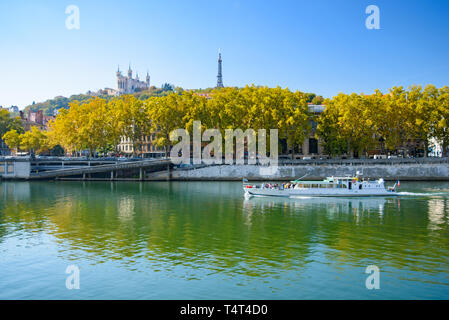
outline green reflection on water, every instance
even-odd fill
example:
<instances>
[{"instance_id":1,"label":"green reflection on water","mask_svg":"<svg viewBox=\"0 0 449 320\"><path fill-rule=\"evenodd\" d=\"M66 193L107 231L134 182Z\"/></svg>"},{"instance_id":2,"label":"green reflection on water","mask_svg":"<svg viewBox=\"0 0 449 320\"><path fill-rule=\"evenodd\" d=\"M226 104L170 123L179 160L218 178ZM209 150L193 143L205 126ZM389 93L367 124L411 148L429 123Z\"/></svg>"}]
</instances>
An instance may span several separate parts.
<instances>
[{"instance_id":1,"label":"green reflection on water","mask_svg":"<svg viewBox=\"0 0 449 320\"><path fill-rule=\"evenodd\" d=\"M448 297L449 228L448 217L448 184L402 183L401 189L410 192L398 198L310 198L294 199L258 198L244 199L240 183L224 182L93 183L65 182L3 182L0 186L0 250L5 259L0 265L10 269L2 272L14 275L14 263L7 260L15 253L10 243L19 243L24 239L34 239L43 234L52 238L44 243L56 250L58 259L86 262L93 266L114 262L115 267L131 271L151 270L169 277L208 281L207 275L216 275L239 286L245 286L248 282L269 279L284 281L273 291L282 292L281 298L298 298L297 292L289 291L285 286L316 278L321 285L332 286L334 290L349 291L344 297L354 298L350 288L360 284L350 280L361 275L350 276L345 284L332 282L331 277L356 268L362 272L367 265L376 264L390 276L395 286L401 286L401 280L412 282L434 291L433 298ZM403 291L392 297L414 298ZM43 244L30 245L37 250ZM239 298L238 289L232 297ZM28 257L31 267L34 260ZM254 290L267 290L262 287Z\"/></svg>"}]
</instances>

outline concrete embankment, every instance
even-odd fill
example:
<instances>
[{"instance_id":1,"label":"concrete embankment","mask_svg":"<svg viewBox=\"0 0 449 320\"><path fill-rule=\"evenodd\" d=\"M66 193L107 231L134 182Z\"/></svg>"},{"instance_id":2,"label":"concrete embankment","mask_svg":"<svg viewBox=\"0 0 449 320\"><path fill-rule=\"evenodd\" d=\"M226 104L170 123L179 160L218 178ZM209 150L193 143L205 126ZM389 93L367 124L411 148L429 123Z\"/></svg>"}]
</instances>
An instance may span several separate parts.
<instances>
[{"instance_id":1,"label":"concrete embankment","mask_svg":"<svg viewBox=\"0 0 449 320\"><path fill-rule=\"evenodd\" d=\"M351 164L326 164L304 165L286 165L275 167L267 167L252 165L221 165L185 170L173 170L170 172L156 172L151 174L146 177L147 180L159 180L192 181L196 180L201 181L214 180L233 181L242 180L243 177L251 181L260 181L264 180L279 181L291 180L305 176L309 179L319 179L331 176L352 176L359 170L365 177L373 179L382 178L386 180L432 180L449 181L449 164L445 163L402 163L400 164L365 164L361 165Z\"/></svg>"},{"instance_id":2,"label":"concrete embankment","mask_svg":"<svg viewBox=\"0 0 449 320\"><path fill-rule=\"evenodd\" d=\"M347 159L307 160L284 160L277 166L245 165L202 165L191 167L176 168L169 159L145 160L130 162L123 162L111 161L107 163L97 160L76 161L72 160L52 160L0 159L0 179L59 179L82 180L136 180L140 181L149 180L205 181L210 180L239 181L243 178L254 181L261 181L265 180L280 181L292 180L305 176L309 179L320 179L330 176L353 176L359 170L365 177L373 179L382 178L386 180L431 180L449 181L449 158L412 158L408 159Z\"/></svg>"}]
</instances>

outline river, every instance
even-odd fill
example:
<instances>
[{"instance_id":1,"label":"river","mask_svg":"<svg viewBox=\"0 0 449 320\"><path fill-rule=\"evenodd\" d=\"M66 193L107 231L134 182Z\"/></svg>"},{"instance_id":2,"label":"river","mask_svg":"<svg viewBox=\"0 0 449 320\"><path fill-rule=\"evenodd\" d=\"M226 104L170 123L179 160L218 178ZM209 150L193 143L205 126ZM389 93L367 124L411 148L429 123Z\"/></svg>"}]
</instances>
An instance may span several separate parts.
<instances>
[{"instance_id":1,"label":"river","mask_svg":"<svg viewBox=\"0 0 449 320\"><path fill-rule=\"evenodd\" d=\"M394 198L307 198L297 199L257 198L245 199L239 182L60 182L0 182L0 299L449 299L449 182L402 182L400 188L401 196ZM364 272L372 264L378 268L379 289L367 290L366 279L371 275ZM68 265L79 269L79 289L67 289Z\"/></svg>"}]
</instances>

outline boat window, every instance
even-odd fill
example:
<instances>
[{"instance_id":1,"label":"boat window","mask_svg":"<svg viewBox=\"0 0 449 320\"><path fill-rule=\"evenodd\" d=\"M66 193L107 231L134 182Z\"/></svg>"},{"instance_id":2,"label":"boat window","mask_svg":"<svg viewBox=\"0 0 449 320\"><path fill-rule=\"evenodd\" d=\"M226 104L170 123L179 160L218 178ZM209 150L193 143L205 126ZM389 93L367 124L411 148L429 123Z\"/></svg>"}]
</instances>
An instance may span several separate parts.
<instances>
[{"instance_id":1,"label":"boat window","mask_svg":"<svg viewBox=\"0 0 449 320\"><path fill-rule=\"evenodd\" d=\"M362 184L360 184L359 187L360 191L362 188Z\"/></svg>"},{"instance_id":2,"label":"boat window","mask_svg":"<svg viewBox=\"0 0 449 320\"><path fill-rule=\"evenodd\" d=\"M312 188L318 188L318 185L316 184L312 184Z\"/></svg>"}]
</instances>

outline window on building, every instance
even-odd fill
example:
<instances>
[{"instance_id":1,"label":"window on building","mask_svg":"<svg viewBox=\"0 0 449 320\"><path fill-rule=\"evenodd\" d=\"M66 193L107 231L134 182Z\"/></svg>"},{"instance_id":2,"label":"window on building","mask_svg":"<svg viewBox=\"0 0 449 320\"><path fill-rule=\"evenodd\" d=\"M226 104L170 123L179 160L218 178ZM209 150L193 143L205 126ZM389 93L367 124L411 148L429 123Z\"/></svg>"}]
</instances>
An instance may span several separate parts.
<instances>
[{"instance_id":1,"label":"window on building","mask_svg":"<svg viewBox=\"0 0 449 320\"><path fill-rule=\"evenodd\" d=\"M310 138L309 141L309 154L317 154L318 152L318 143L317 139L313 138Z\"/></svg>"}]
</instances>

